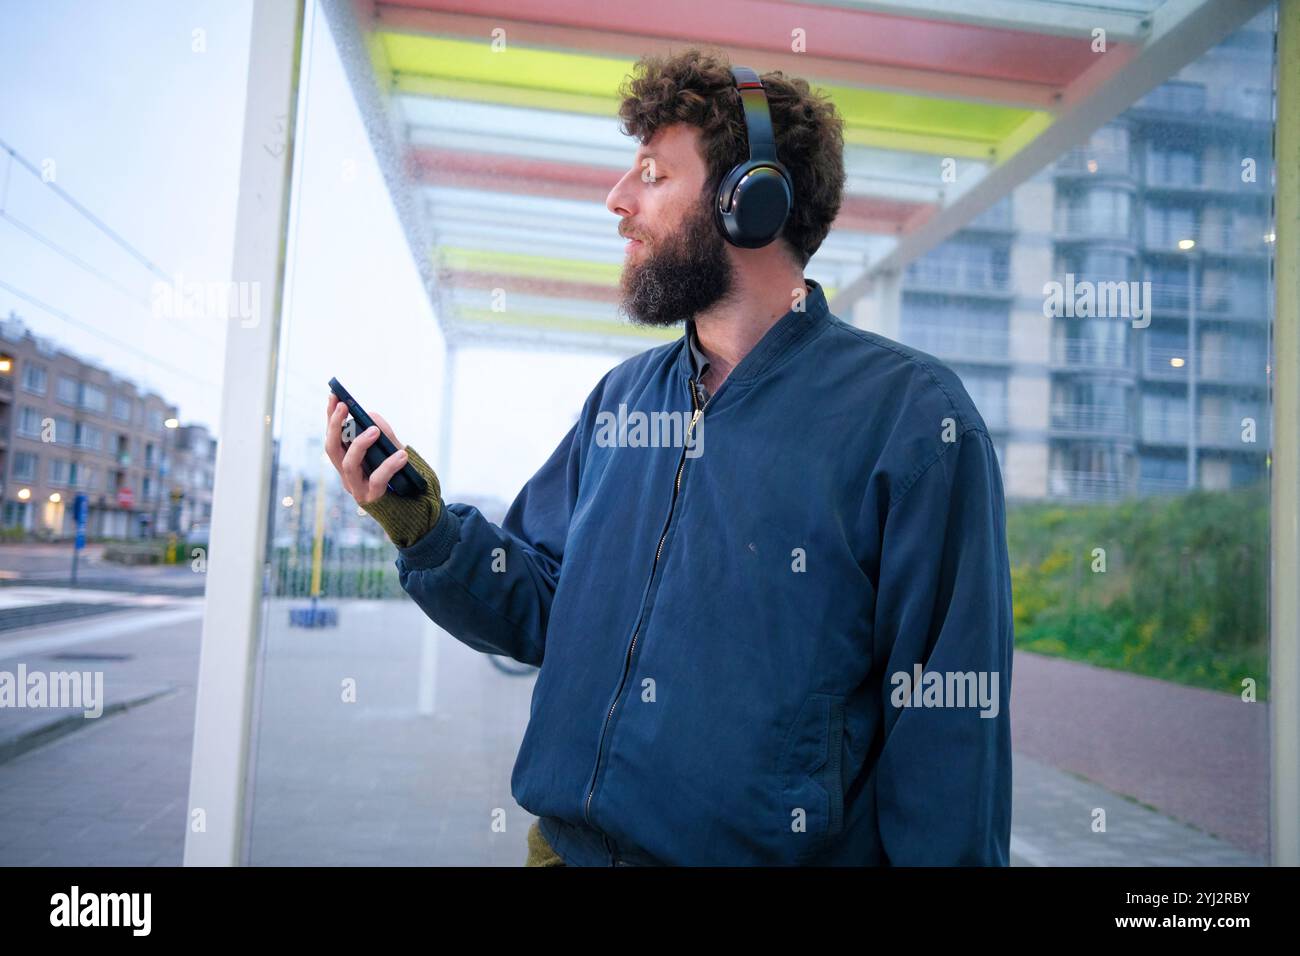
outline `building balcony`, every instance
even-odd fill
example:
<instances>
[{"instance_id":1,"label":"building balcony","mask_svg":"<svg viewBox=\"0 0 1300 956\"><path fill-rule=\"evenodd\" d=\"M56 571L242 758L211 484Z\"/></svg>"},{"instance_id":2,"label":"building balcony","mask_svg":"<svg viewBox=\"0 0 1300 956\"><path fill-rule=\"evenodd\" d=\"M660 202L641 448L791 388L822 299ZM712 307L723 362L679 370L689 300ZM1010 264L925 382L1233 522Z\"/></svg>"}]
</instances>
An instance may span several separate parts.
<instances>
[{"instance_id":1,"label":"building balcony","mask_svg":"<svg viewBox=\"0 0 1300 956\"><path fill-rule=\"evenodd\" d=\"M1186 445L1189 437L1188 424L1186 412L1157 415L1143 415L1140 433L1141 440L1146 444L1159 445Z\"/></svg>"},{"instance_id":2,"label":"building balcony","mask_svg":"<svg viewBox=\"0 0 1300 956\"><path fill-rule=\"evenodd\" d=\"M1068 150L1057 162L1053 171L1059 176L1132 176L1131 154L1128 150L1106 149L1098 149L1085 146Z\"/></svg>"},{"instance_id":3,"label":"building balcony","mask_svg":"<svg viewBox=\"0 0 1300 956\"><path fill-rule=\"evenodd\" d=\"M1122 343L1098 342L1083 338L1072 338L1057 336L1051 341L1051 363L1054 368L1060 370L1131 372L1132 362L1126 346Z\"/></svg>"},{"instance_id":4,"label":"building balcony","mask_svg":"<svg viewBox=\"0 0 1300 956\"><path fill-rule=\"evenodd\" d=\"M1123 475L1112 473L1078 471L1053 468L1048 472L1048 493L1050 497L1078 502L1098 502L1113 501L1123 498L1127 489L1127 483Z\"/></svg>"},{"instance_id":5,"label":"building balcony","mask_svg":"<svg viewBox=\"0 0 1300 956\"><path fill-rule=\"evenodd\" d=\"M1187 381L1187 349L1148 347L1145 352L1142 365L1142 371L1145 378L1166 381Z\"/></svg>"},{"instance_id":6,"label":"building balcony","mask_svg":"<svg viewBox=\"0 0 1300 956\"><path fill-rule=\"evenodd\" d=\"M932 325L908 324L905 320L899 335L903 343L947 361L1006 364L1010 362L1009 334L1003 329L984 330Z\"/></svg>"},{"instance_id":7,"label":"building balcony","mask_svg":"<svg viewBox=\"0 0 1300 956\"><path fill-rule=\"evenodd\" d=\"M1268 228L1264 225L1239 223L1190 226L1171 223L1162 218L1153 217L1146 220L1142 236L1143 245L1148 251L1170 253L1185 257L1187 253L1179 248L1180 241L1190 238L1196 240L1196 248L1204 252L1217 255L1268 256L1272 254L1273 247Z\"/></svg>"},{"instance_id":8,"label":"building balcony","mask_svg":"<svg viewBox=\"0 0 1300 956\"><path fill-rule=\"evenodd\" d=\"M953 258L939 259L921 259L912 263L904 270L903 283L905 289L928 292L1009 295L1009 269L996 267L990 263Z\"/></svg>"},{"instance_id":9,"label":"building balcony","mask_svg":"<svg viewBox=\"0 0 1300 956\"><path fill-rule=\"evenodd\" d=\"M1210 384L1266 386L1266 363L1264 359L1248 356L1241 356L1214 351L1202 351L1197 354L1198 382ZM1187 350L1183 348L1148 347L1145 352L1142 367L1144 378L1183 383L1188 380Z\"/></svg>"},{"instance_id":10,"label":"building balcony","mask_svg":"<svg viewBox=\"0 0 1300 956\"><path fill-rule=\"evenodd\" d=\"M1052 431L1064 435L1093 435L1107 437L1130 437L1132 429L1131 417L1124 407L1062 403L1053 403L1050 407L1050 427Z\"/></svg>"},{"instance_id":11,"label":"building balcony","mask_svg":"<svg viewBox=\"0 0 1300 956\"><path fill-rule=\"evenodd\" d=\"M1265 288L1255 284L1232 282L1203 284L1194 290L1198 314L1221 316L1246 316L1264 318L1268 315L1268 305ZM1187 312L1190 299L1187 283L1175 281L1171 283L1151 282L1151 307L1164 311Z\"/></svg>"},{"instance_id":12,"label":"building balcony","mask_svg":"<svg viewBox=\"0 0 1300 956\"><path fill-rule=\"evenodd\" d=\"M1143 188L1150 192L1174 192L1207 193L1221 192L1236 193L1259 192L1261 183L1270 183L1271 169L1267 167L1257 167L1255 171L1256 182L1245 182L1242 178L1242 166L1222 161L1200 162L1192 169L1163 167L1157 162L1148 161L1144 171Z\"/></svg>"},{"instance_id":13,"label":"building balcony","mask_svg":"<svg viewBox=\"0 0 1300 956\"><path fill-rule=\"evenodd\" d=\"M1269 445L1267 416L1255 416L1255 442L1243 441L1243 433L1242 416L1231 416L1204 414L1197 417L1197 443L1200 448L1249 451L1256 450L1263 452ZM1140 432L1142 441L1150 445L1187 446L1189 433L1187 413L1176 414L1144 416Z\"/></svg>"},{"instance_id":14,"label":"building balcony","mask_svg":"<svg viewBox=\"0 0 1300 956\"><path fill-rule=\"evenodd\" d=\"M1201 351L1197 356L1198 381L1213 384L1266 387L1268 371L1266 358L1250 355L1225 354L1217 351Z\"/></svg>"},{"instance_id":15,"label":"building balcony","mask_svg":"<svg viewBox=\"0 0 1300 956\"><path fill-rule=\"evenodd\" d=\"M1248 416L1254 419L1254 442L1243 441L1243 434L1247 428L1241 422L1248 415L1202 415L1198 420L1198 433L1201 446L1224 450L1257 451L1262 454L1269 446L1269 420L1266 414L1256 414Z\"/></svg>"},{"instance_id":16,"label":"building balcony","mask_svg":"<svg viewBox=\"0 0 1300 956\"><path fill-rule=\"evenodd\" d=\"M1126 216L1105 215L1084 211L1058 209L1054 218L1053 230L1057 241L1084 241L1107 240L1114 242L1132 243L1136 242L1136 233L1131 219Z\"/></svg>"}]
</instances>

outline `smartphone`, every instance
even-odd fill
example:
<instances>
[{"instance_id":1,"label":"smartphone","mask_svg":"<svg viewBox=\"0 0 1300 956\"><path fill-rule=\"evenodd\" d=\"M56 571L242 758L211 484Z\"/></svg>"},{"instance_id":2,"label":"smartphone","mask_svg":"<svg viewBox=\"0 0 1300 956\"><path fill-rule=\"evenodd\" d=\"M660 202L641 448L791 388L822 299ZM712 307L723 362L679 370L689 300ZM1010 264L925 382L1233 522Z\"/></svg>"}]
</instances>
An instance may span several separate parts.
<instances>
[{"instance_id":1,"label":"smartphone","mask_svg":"<svg viewBox=\"0 0 1300 956\"><path fill-rule=\"evenodd\" d=\"M402 497L416 497L426 492L428 484L409 461L388 480L387 489ZM348 409L356 425L355 434L359 435L370 427L377 425L336 378L330 378L329 388ZM366 451L362 464L362 471L367 477L390 456L399 450L381 429L378 438Z\"/></svg>"}]
</instances>

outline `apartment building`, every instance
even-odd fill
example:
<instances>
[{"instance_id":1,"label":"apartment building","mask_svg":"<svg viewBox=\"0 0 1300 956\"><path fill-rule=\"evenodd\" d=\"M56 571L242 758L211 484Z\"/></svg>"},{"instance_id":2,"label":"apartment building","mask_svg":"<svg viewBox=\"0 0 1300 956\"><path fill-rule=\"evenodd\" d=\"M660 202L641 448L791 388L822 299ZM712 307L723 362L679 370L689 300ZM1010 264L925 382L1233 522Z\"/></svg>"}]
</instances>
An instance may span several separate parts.
<instances>
[{"instance_id":1,"label":"apartment building","mask_svg":"<svg viewBox=\"0 0 1300 956\"><path fill-rule=\"evenodd\" d=\"M184 532L197 525L209 525L211 520L213 490L217 441L203 425L185 425L176 429L168 492L171 509L167 529Z\"/></svg>"},{"instance_id":2,"label":"apartment building","mask_svg":"<svg viewBox=\"0 0 1300 956\"><path fill-rule=\"evenodd\" d=\"M1271 152L1271 30L1266 17L1243 29L1151 93L935 250L913 263L902 276L897 337L946 361L958 372L989 426L1002 463L1007 497L1097 501L1198 488L1229 488L1262 476L1270 443L1268 397ZM1062 314L1045 304L1049 282L1094 296L1090 306ZM1111 314L1117 301L1094 293L1119 291L1121 314Z\"/></svg>"},{"instance_id":3,"label":"apartment building","mask_svg":"<svg viewBox=\"0 0 1300 956\"><path fill-rule=\"evenodd\" d=\"M87 535L94 537L144 537L176 529L181 518L172 498L180 476L182 497L196 470L189 444L182 455L183 475L174 474L178 409L157 394L142 392L132 383L59 348L54 342L31 334L14 312L0 326L0 525L41 536L66 537L75 533L74 502L77 493L88 495ZM201 509L204 493L210 511L210 466L199 470L199 486L191 493ZM201 453L210 460L210 447Z\"/></svg>"}]
</instances>

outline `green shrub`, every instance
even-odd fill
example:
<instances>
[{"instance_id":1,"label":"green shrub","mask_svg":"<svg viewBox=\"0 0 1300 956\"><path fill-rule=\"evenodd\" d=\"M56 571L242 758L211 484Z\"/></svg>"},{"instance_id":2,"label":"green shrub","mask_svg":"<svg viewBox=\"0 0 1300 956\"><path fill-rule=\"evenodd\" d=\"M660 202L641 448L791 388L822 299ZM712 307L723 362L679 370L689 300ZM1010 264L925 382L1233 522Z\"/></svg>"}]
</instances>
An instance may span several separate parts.
<instances>
[{"instance_id":1,"label":"green shrub","mask_svg":"<svg viewBox=\"0 0 1300 956\"><path fill-rule=\"evenodd\" d=\"M1268 651L1269 496L1266 480L1231 491L1196 491L1183 495L1140 498L1113 504L1066 506L1054 502L1009 506L1007 520L1017 646L1192 685L1240 694L1243 678L1255 679L1259 700L1266 699ZM1102 574L1095 549L1104 549L1105 570Z\"/></svg>"}]
</instances>

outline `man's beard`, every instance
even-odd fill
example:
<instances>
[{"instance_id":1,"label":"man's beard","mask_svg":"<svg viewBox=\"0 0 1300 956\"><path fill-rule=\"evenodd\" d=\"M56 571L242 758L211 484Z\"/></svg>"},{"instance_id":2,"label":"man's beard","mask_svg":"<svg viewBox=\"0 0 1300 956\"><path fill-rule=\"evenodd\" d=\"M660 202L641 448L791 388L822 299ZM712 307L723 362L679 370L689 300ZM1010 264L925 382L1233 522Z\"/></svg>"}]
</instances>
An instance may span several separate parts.
<instances>
[{"instance_id":1,"label":"man's beard","mask_svg":"<svg viewBox=\"0 0 1300 956\"><path fill-rule=\"evenodd\" d=\"M730 295L733 287L733 267L726 253L726 244L712 220L708 203L703 201L673 236L643 247L644 253L640 261L627 261L621 276L622 299L620 309L637 325L665 327L694 318Z\"/></svg>"}]
</instances>

